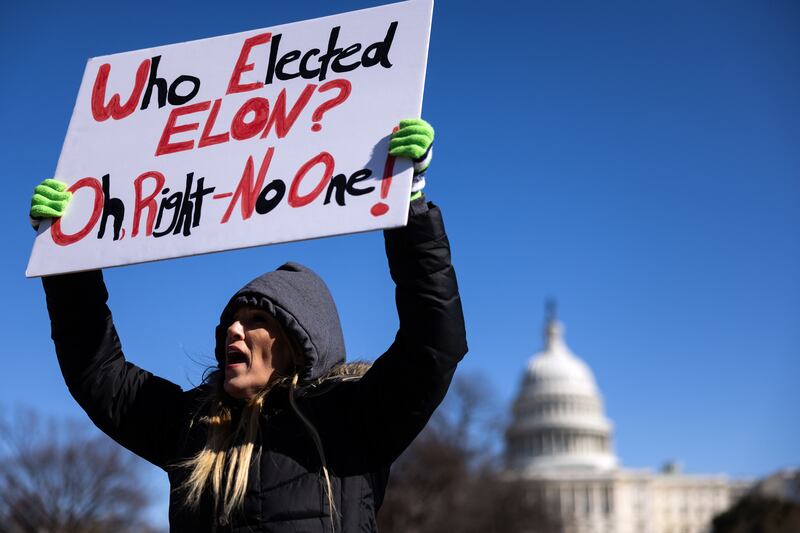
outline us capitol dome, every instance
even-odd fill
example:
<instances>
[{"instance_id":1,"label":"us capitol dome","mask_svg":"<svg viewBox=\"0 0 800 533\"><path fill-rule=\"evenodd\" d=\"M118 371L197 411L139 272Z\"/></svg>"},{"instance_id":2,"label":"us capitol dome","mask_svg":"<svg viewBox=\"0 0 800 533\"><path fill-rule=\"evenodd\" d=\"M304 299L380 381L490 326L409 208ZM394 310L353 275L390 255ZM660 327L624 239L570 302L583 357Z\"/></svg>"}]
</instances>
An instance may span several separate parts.
<instances>
[{"instance_id":1,"label":"us capitol dome","mask_svg":"<svg viewBox=\"0 0 800 533\"><path fill-rule=\"evenodd\" d=\"M603 402L590 367L571 352L564 340L564 326L556 320L551 307L544 334L544 349L532 357L528 363L519 394L513 406L513 422L507 432L507 458L509 467L518 471L572 470L608 470L617 467L617 459L612 450L612 422L604 415Z\"/></svg>"},{"instance_id":2,"label":"us capitol dome","mask_svg":"<svg viewBox=\"0 0 800 533\"><path fill-rule=\"evenodd\" d=\"M542 509L555 520L558 533L708 533L713 516L726 509L748 487L746 482L731 481L724 474L704 475L681 473L676 463L668 463L659 471L623 468L613 450L613 425L605 415L603 400L591 369L569 349L564 338L564 326L555 318L555 305L549 302L545 324L543 349L531 357L524 370L519 391L512 408L512 420L506 432L506 477L526 481L526 498L541 505ZM542 531L537 524L532 524L529 533Z\"/></svg>"}]
</instances>

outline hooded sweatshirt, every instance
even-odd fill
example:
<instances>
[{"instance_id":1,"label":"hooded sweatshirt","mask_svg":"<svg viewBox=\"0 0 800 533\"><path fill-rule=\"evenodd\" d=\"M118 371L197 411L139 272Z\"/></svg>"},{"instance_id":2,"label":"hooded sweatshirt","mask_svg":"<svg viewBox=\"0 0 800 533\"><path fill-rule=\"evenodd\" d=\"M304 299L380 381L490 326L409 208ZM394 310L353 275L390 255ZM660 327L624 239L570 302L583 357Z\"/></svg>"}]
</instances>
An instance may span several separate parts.
<instances>
[{"instance_id":1,"label":"hooded sweatshirt","mask_svg":"<svg viewBox=\"0 0 800 533\"><path fill-rule=\"evenodd\" d=\"M422 429L446 393L456 366L467 350L462 310L448 242L438 207L414 201L407 226L383 232L400 323L395 340L360 379L318 380L345 357L337 313L326 287L314 273L292 262L247 284L224 308L219 325L223 330L238 305L255 305L270 310L297 339L308 361L302 370L305 384L297 395L296 404L318 433L330 474L336 513L329 508L321 480L322 457L308 429L290 406L288 387L277 387L268 394L260 416L258 440L243 504L231 517L219 516L209 494L205 494L198 509L186 509L177 491L190 473L178 465L202 449L206 441L206 427L198 418L207 389L203 386L187 391L126 361L106 302L107 294L100 270L43 278L54 341L59 363L69 390L96 425L114 440L167 472L172 487L169 510L171 531L202 531L327 532L374 532L391 464ZM219 327L216 354L220 358Z\"/></svg>"},{"instance_id":2,"label":"hooded sweatshirt","mask_svg":"<svg viewBox=\"0 0 800 533\"><path fill-rule=\"evenodd\" d=\"M262 309L274 316L286 332L295 340L303 355L303 367L298 370L301 381L306 382L317 379L326 374L336 365L345 362L345 346L338 313L328 287L318 275L308 268L297 263L289 262L275 270L259 276L240 289L230 300L223 310L216 331L216 342L215 355L220 367L224 367L226 332L236 311L240 308L246 306Z\"/></svg>"}]
</instances>

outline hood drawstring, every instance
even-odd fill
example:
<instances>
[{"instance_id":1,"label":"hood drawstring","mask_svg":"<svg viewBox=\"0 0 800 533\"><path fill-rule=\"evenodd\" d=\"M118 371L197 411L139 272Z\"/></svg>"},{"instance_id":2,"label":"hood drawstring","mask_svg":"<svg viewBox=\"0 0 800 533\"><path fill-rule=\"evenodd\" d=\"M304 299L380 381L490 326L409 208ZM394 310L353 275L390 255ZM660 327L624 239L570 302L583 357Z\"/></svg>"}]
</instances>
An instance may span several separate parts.
<instances>
[{"instance_id":1,"label":"hood drawstring","mask_svg":"<svg viewBox=\"0 0 800 533\"><path fill-rule=\"evenodd\" d=\"M289 396L290 406L306 427L310 434L317 450L320 459L325 485L327 498L330 510L330 517L332 530L336 532L336 518L338 514L334 502L332 485L330 479L323 447L318 433L316 429L309 419L303 414L297 405L295 399L295 395L299 378L299 374L295 373L291 381L290 392Z\"/></svg>"}]
</instances>

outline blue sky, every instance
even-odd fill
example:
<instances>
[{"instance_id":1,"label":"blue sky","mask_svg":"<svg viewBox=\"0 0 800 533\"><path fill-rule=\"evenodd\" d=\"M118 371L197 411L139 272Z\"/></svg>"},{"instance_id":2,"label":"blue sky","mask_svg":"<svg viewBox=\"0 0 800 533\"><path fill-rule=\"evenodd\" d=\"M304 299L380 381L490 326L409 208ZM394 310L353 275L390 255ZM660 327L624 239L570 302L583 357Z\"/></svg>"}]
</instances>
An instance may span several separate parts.
<instances>
[{"instance_id":1,"label":"blue sky","mask_svg":"<svg viewBox=\"0 0 800 533\"><path fill-rule=\"evenodd\" d=\"M435 6L423 115L437 130L436 155L429 174L428 197L442 206L454 251L471 346L463 370L480 375L502 407L515 395L526 360L540 348L545 297L555 296L571 348L592 366L616 429L616 449L625 466L656 467L667 458L681 459L688 471L757 476L798 463L800 384L800 120L800 6L794 2L440 2ZM81 417L57 370L40 282L23 278L33 237L26 218L32 187L53 174L85 64L89 57L247 30L378 5L365 1L242 2L231 8L204 2L139 2L117 16L102 2L4 3L0 9L2 176L10 209L1 211L6 252L0 266L4 371L0 375L0 404L12 409L28 405L57 416ZM311 265L328 282L339 306L350 357L375 358L392 341L397 321L379 232L113 269L106 273L115 319L129 360L187 387L196 382L212 354L214 324L227 297L245 281L290 259Z\"/></svg>"}]
</instances>

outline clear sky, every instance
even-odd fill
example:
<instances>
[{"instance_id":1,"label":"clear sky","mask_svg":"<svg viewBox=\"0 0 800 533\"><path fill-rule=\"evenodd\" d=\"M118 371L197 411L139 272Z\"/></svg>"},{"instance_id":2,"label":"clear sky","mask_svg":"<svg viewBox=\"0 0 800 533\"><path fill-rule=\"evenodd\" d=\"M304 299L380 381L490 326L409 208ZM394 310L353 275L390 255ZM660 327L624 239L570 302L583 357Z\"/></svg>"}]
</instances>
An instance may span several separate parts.
<instances>
[{"instance_id":1,"label":"clear sky","mask_svg":"<svg viewBox=\"0 0 800 533\"><path fill-rule=\"evenodd\" d=\"M435 6L423 114L437 129L436 154L428 177L428 197L442 206L454 251L471 347L462 369L480 375L503 407L515 395L527 358L540 349L545 297L555 296L571 348L592 366L615 426L616 450L625 466L656 467L667 458L681 459L688 471L757 476L800 463L800 148L800 5L795 2L483 2L442 0ZM34 235L26 220L31 188L54 171L87 58L96 56L241 31L379 5L374 1L239 2L234 8L217 3L145 1L117 6L97 2L4 2L0 8L1 179L7 186L0 290L3 294L0 404L9 409L28 405L57 416L83 417L62 382L49 337L49 324L39 281L23 278ZM247 280L290 259L310 265L328 282L339 306L350 357L377 357L391 341L398 323L379 232L114 269L105 272L116 322L129 360L187 387L199 380L203 363L212 360L214 324L229 295Z\"/></svg>"}]
</instances>

